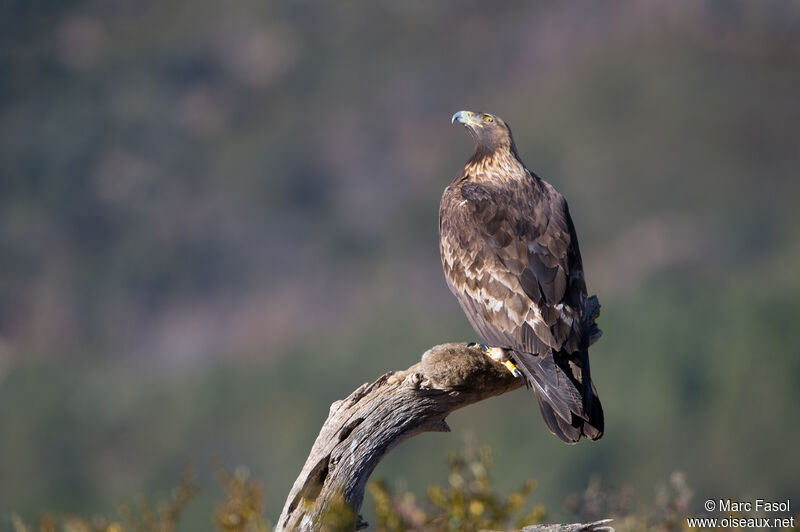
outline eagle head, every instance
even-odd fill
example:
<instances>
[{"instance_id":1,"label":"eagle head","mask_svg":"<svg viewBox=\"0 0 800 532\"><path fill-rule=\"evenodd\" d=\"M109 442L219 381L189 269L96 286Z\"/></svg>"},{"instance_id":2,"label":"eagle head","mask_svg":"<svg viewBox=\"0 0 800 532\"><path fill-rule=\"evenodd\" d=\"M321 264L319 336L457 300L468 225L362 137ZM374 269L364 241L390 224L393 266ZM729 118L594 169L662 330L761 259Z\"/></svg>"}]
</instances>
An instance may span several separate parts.
<instances>
[{"instance_id":1,"label":"eagle head","mask_svg":"<svg viewBox=\"0 0 800 532\"><path fill-rule=\"evenodd\" d=\"M514 142L509 126L499 117L493 114L463 110L454 114L450 123L461 122L476 142L476 148L480 151L487 151L492 152L503 147L508 148L515 152Z\"/></svg>"}]
</instances>

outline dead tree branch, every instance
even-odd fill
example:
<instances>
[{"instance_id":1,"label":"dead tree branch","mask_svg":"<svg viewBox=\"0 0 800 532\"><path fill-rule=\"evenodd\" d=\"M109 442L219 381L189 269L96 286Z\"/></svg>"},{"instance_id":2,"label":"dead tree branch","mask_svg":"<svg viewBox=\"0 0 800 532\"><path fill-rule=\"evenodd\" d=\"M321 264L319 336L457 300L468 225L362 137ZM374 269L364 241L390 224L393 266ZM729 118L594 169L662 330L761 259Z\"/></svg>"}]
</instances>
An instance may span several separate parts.
<instances>
[{"instance_id":1,"label":"dead tree branch","mask_svg":"<svg viewBox=\"0 0 800 532\"><path fill-rule=\"evenodd\" d=\"M345 399L334 402L299 476L292 487L278 522L277 530L312 532L324 530L327 517L344 509L354 518L349 527L357 529L366 526L357 516L362 504L367 480L382 457L402 441L423 432L445 432L450 430L444 419L453 411L484 399L502 394L522 386L521 380L513 377L503 365L490 359L478 347L467 347L463 342L437 345L424 353L420 362L403 371L386 373L372 383L362 385Z\"/></svg>"}]
</instances>

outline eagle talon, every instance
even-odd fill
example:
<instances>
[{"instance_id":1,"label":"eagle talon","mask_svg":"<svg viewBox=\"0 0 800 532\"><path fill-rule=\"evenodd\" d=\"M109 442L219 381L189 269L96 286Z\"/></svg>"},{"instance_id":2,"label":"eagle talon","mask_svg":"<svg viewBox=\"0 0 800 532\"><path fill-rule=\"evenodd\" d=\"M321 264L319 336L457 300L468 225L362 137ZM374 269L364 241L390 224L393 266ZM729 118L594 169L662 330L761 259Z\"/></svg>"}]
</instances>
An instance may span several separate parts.
<instances>
[{"instance_id":1,"label":"eagle talon","mask_svg":"<svg viewBox=\"0 0 800 532\"><path fill-rule=\"evenodd\" d=\"M466 344L468 348L475 347L479 348L484 354L486 356L497 362L502 363L512 374L516 378L521 378L527 387L530 387L527 379L508 356L509 348L503 347L490 347L485 344L476 342L470 342Z\"/></svg>"},{"instance_id":2,"label":"eagle talon","mask_svg":"<svg viewBox=\"0 0 800 532\"><path fill-rule=\"evenodd\" d=\"M525 376L510 359L502 362L506 367L516 378L520 378L525 383L526 388L530 388L530 384L528 380Z\"/></svg>"},{"instance_id":3,"label":"eagle talon","mask_svg":"<svg viewBox=\"0 0 800 532\"><path fill-rule=\"evenodd\" d=\"M506 360L502 362L505 367L516 377L522 377L521 373L514 363L510 360Z\"/></svg>"},{"instance_id":4,"label":"eagle talon","mask_svg":"<svg viewBox=\"0 0 800 532\"><path fill-rule=\"evenodd\" d=\"M482 351L488 356L491 351L489 347L485 344L476 342L471 342L467 343L467 348L476 347L477 347Z\"/></svg>"}]
</instances>

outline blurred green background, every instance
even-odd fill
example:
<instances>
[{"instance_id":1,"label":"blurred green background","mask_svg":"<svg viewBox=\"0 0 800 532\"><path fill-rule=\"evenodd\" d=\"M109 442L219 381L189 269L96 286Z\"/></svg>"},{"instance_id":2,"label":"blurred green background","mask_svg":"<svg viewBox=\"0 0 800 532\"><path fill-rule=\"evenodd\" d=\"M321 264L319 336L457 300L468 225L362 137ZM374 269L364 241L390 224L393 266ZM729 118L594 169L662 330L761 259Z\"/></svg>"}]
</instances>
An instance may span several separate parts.
<instances>
[{"instance_id":1,"label":"blurred green background","mask_svg":"<svg viewBox=\"0 0 800 532\"><path fill-rule=\"evenodd\" d=\"M524 162L566 194L577 226L590 290L601 298L603 339L592 348L593 374L606 411L607 433L600 442L565 446L546 430L533 397L521 390L453 414L453 434L422 435L394 450L375 474L419 491L448 473L442 456L469 435L495 449L495 478L502 489L536 476L541 486L536 497L557 514L565 497L598 475L606 484L631 487L645 501L672 471L685 470L697 504L710 497L800 499L799 415L800 367L800 5L795 2L459 2L353 2L180 0L169 2L7 0L0 7L0 517L5 527L11 510L33 519L40 511L112 513L116 500L168 490L188 461L208 480L215 453L228 465L246 464L266 485L269 515L274 520L332 402L387 370L406 368L431 344L477 339L443 280L437 245L437 210L441 192L471 153L472 140L448 120L459 108L495 112L511 123ZM190 505L183 529L210 528L211 480L202 496Z\"/></svg>"}]
</instances>

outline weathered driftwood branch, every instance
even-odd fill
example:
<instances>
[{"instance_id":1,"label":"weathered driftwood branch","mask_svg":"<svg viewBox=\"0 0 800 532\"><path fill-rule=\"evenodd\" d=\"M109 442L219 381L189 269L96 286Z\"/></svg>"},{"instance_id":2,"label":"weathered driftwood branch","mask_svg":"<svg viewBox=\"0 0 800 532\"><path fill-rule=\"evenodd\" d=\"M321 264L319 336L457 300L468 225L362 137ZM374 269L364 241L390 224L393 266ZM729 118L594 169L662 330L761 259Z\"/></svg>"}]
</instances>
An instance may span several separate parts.
<instances>
[{"instance_id":1,"label":"weathered driftwood branch","mask_svg":"<svg viewBox=\"0 0 800 532\"><path fill-rule=\"evenodd\" d=\"M371 384L362 385L344 400L334 402L304 466L290 492L278 522L277 529L287 531L322 531L332 515L342 515L341 509L355 518L348 526L352 529L366 526L357 516L362 504L367 480L378 463L387 452L406 439L423 432L445 432L450 430L444 419L454 410L523 386L521 380L513 377L503 365L490 359L480 349L461 343L437 345L424 353L420 362L403 371L386 373ZM331 528L341 528L341 522Z\"/></svg>"}]
</instances>

